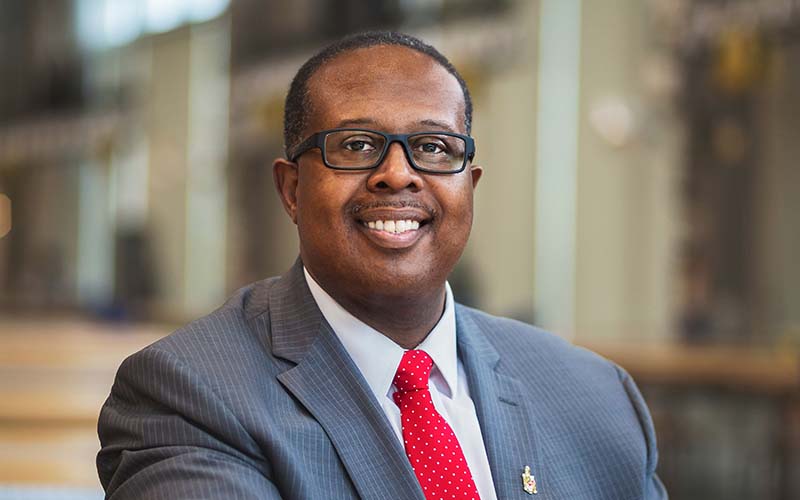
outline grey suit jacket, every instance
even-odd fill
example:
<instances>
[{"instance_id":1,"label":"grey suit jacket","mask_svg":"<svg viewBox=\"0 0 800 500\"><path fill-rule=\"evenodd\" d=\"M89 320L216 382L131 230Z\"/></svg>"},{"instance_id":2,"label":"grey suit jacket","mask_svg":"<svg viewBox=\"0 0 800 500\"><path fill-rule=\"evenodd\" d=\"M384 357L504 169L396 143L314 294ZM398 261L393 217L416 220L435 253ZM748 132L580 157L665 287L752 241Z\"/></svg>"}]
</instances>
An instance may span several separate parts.
<instances>
[{"instance_id":1,"label":"grey suit jacket","mask_svg":"<svg viewBox=\"0 0 800 500\"><path fill-rule=\"evenodd\" d=\"M118 499L425 499L402 447L369 387L313 301L299 262L284 276L260 281L237 292L224 306L124 360L98 421L101 449L96 460L100 478L109 498ZM458 352L466 370L498 499L650 499L667 497L656 475L657 453L653 426L644 402L630 376L607 360L525 324L456 305ZM526 464L535 476L539 493L533 498L523 491L521 475Z\"/></svg>"}]
</instances>

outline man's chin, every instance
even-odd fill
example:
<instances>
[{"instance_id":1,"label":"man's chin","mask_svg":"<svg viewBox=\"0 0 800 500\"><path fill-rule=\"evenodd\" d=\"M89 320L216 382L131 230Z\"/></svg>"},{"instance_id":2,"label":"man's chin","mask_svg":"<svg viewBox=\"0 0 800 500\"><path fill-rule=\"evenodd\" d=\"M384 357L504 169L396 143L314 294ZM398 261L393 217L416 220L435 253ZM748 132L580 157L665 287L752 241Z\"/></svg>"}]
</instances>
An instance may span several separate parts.
<instances>
[{"instance_id":1,"label":"man's chin","mask_svg":"<svg viewBox=\"0 0 800 500\"><path fill-rule=\"evenodd\" d=\"M429 294L436 293L444 284L447 274L440 274L432 269L424 268L412 262L406 263L395 260L392 264L383 268L373 268L371 272L365 276L362 285L368 295L377 296L399 300L406 299L412 299Z\"/></svg>"},{"instance_id":2,"label":"man's chin","mask_svg":"<svg viewBox=\"0 0 800 500\"><path fill-rule=\"evenodd\" d=\"M308 260L304 257L304 262L312 275L331 295L340 294L365 304L377 301L383 302L388 300L403 301L412 301L421 297L434 296L441 291L452 266L436 258L435 252L428 250L428 245L420 244L412 248L400 250L386 250L367 245L349 254L345 257L341 254Z\"/></svg>"}]
</instances>

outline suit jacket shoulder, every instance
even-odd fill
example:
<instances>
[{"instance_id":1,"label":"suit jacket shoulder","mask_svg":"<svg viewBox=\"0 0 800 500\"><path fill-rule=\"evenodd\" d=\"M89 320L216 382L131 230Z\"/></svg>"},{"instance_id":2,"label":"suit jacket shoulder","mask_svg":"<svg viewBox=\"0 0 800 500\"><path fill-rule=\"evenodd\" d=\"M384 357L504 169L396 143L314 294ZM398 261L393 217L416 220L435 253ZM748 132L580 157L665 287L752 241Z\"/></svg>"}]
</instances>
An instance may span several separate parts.
<instances>
[{"instance_id":1,"label":"suit jacket shoulder","mask_svg":"<svg viewBox=\"0 0 800 500\"><path fill-rule=\"evenodd\" d=\"M655 473L658 457L654 427L647 407L634 381L621 367L601 356L542 329L512 319L494 316L459 304L456 311L463 331L480 331L484 340L497 352L497 372L520 382L524 386L522 399L532 415L532 425L537 429L540 452L551 457L560 456L566 451L571 458L561 465L563 471L569 470L575 456L584 456L583 471L572 477L590 478L594 472L599 482L603 476L607 482L622 479L619 488L630 490L627 495L615 492L616 498L630 497L661 498L667 496ZM567 496L574 498L590 495L594 498L604 497L600 492L574 491ZM633 486L639 473L642 479L638 493ZM551 465L559 466L552 459L544 458ZM569 491L570 485L562 484L563 492ZM592 484L591 480L582 483L585 488Z\"/></svg>"},{"instance_id":2,"label":"suit jacket shoulder","mask_svg":"<svg viewBox=\"0 0 800 500\"><path fill-rule=\"evenodd\" d=\"M245 336L253 336L249 330L254 319L261 317L267 321L266 327L269 331L269 293L279 278L273 277L244 286L235 292L216 310L181 327L147 347L171 352L191 358L209 350L218 350L220 339L225 338L225 347L237 348L242 340L247 344Z\"/></svg>"},{"instance_id":3,"label":"suit jacket shoulder","mask_svg":"<svg viewBox=\"0 0 800 500\"><path fill-rule=\"evenodd\" d=\"M513 371L524 370L535 364L546 367L548 371L554 370L560 372L565 369L572 371L578 369L586 375L597 376L603 374L617 378L621 377L623 371L618 365L590 350L573 344L562 337L540 328L511 318L495 316L480 310L457 304L457 313L465 317L467 322L484 333L486 339L498 353L507 369Z\"/></svg>"}]
</instances>

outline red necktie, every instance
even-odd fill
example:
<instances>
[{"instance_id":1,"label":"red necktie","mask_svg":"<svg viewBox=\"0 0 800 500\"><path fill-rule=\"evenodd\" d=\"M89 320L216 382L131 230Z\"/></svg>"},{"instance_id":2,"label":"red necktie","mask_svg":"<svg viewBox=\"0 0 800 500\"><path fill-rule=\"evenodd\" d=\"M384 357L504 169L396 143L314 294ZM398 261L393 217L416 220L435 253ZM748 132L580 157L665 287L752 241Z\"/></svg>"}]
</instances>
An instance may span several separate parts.
<instances>
[{"instance_id":1,"label":"red necktie","mask_svg":"<svg viewBox=\"0 0 800 500\"><path fill-rule=\"evenodd\" d=\"M462 500L472 499L479 500L477 489L459 443L452 429L434 407L428 385L429 377L433 362L431 357L422 350L408 350L403 356L393 381L397 390L393 397L401 412L402 431L405 449L408 457L427 500L457 499Z\"/></svg>"}]
</instances>

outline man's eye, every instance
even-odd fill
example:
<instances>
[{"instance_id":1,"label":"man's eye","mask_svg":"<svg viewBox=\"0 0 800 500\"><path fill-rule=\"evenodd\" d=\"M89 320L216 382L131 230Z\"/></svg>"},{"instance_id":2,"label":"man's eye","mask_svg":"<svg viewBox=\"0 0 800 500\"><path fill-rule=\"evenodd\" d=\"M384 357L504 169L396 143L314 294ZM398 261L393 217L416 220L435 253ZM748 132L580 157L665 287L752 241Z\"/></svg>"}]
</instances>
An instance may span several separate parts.
<instances>
[{"instance_id":1,"label":"man's eye","mask_svg":"<svg viewBox=\"0 0 800 500\"><path fill-rule=\"evenodd\" d=\"M427 142L420 145L420 149L423 153L430 154L438 154L444 152L443 147L439 144L431 142Z\"/></svg>"},{"instance_id":2,"label":"man's eye","mask_svg":"<svg viewBox=\"0 0 800 500\"><path fill-rule=\"evenodd\" d=\"M374 149L374 147L366 141L362 140L352 140L344 144L344 148L350 151L359 152L369 151Z\"/></svg>"}]
</instances>

